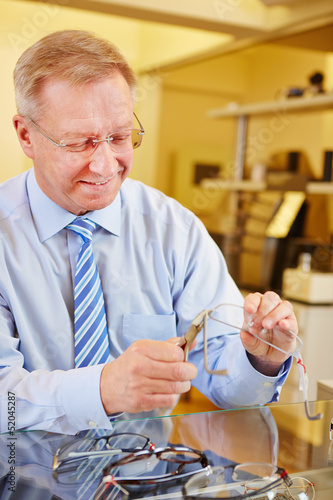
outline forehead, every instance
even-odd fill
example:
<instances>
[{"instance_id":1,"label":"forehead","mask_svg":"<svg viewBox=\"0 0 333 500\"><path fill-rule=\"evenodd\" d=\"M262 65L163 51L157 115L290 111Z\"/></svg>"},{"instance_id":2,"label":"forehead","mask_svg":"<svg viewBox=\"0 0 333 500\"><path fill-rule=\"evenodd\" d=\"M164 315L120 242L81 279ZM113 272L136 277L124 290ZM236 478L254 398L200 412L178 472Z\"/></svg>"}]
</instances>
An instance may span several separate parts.
<instances>
[{"instance_id":1,"label":"forehead","mask_svg":"<svg viewBox=\"0 0 333 500\"><path fill-rule=\"evenodd\" d=\"M43 87L41 94L41 102L43 111L41 116L41 120L54 128L60 128L64 130L80 130L91 127L96 128L106 126L114 128L127 126L131 127L133 123L133 103L131 91L126 81L120 73L116 73L107 78L75 86L70 85L69 83L61 80L54 80L46 82Z\"/></svg>"}]
</instances>

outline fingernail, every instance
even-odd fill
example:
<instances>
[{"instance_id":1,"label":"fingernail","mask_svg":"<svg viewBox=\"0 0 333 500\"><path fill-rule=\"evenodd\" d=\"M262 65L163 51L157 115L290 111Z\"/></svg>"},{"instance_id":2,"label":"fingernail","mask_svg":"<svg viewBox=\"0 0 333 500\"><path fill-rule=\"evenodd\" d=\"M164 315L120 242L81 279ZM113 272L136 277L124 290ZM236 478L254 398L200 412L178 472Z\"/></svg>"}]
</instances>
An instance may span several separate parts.
<instances>
[{"instance_id":1,"label":"fingernail","mask_svg":"<svg viewBox=\"0 0 333 500\"><path fill-rule=\"evenodd\" d=\"M249 329L250 328L254 325L253 314L251 314L250 317L248 324Z\"/></svg>"}]
</instances>

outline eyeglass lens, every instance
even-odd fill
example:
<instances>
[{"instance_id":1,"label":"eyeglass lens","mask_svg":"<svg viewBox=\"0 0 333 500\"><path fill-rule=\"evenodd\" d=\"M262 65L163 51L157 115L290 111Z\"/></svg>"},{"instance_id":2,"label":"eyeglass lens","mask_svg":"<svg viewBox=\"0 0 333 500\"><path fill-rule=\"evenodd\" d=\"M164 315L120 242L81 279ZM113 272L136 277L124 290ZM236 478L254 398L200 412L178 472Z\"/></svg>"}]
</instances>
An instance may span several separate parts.
<instances>
[{"instance_id":1,"label":"eyeglass lens","mask_svg":"<svg viewBox=\"0 0 333 500\"><path fill-rule=\"evenodd\" d=\"M114 134L109 136L104 139L87 138L77 139L69 139L63 142L62 146L65 151L76 153L82 153L86 156L91 155L99 145L99 144L106 141L114 153L125 153L140 146L141 145L143 133L139 130L135 129L119 134Z\"/></svg>"},{"instance_id":2,"label":"eyeglass lens","mask_svg":"<svg viewBox=\"0 0 333 500\"><path fill-rule=\"evenodd\" d=\"M109 436L103 436L99 438L93 438L87 439L83 438L74 440L62 448L58 456L59 461L86 455L100 451L131 452L144 449L149 442L149 438L143 435L132 433L122 433Z\"/></svg>"}]
</instances>

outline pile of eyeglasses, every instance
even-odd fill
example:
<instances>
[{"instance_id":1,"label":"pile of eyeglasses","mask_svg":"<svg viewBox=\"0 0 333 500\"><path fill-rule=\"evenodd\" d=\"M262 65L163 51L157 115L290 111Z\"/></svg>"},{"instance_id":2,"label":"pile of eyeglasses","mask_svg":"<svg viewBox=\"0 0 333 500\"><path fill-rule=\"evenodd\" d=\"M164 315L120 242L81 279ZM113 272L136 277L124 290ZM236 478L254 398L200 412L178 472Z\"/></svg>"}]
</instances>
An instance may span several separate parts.
<instances>
[{"instance_id":1,"label":"pile of eyeglasses","mask_svg":"<svg viewBox=\"0 0 333 500\"><path fill-rule=\"evenodd\" d=\"M92 438L75 438L56 452L53 466L54 476L59 483L71 485L96 482L94 500L110 500L119 494L121 498L156 498L173 498L196 499L227 498L238 500L253 498L264 500L280 500L285 499L314 500L315 496L314 484L302 477L291 478L284 469L268 463L254 463L234 464L223 467L210 465L208 458L204 452L183 445L156 447L146 435L127 432ZM176 496L163 495L163 490L171 485L177 485ZM162 492L157 496L156 491Z\"/></svg>"}]
</instances>

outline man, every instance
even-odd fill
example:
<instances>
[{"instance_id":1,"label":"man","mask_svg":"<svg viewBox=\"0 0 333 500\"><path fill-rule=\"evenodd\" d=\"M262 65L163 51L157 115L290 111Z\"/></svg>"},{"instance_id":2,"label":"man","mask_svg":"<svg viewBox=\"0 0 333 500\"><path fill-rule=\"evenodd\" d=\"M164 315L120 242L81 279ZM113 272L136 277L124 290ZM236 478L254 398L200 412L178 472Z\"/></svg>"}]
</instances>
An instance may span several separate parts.
<instances>
[{"instance_id":1,"label":"man","mask_svg":"<svg viewBox=\"0 0 333 500\"><path fill-rule=\"evenodd\" d=\"M209 375L204 369L203 340L200 334L186 364L182 348L177 344L198 312L224 302L242 305L243 299L228 272L222 255L196 217L177 203L153 189L127 178L132 168L133 148L139 145L144 131L133 111L136 77L123 56L107 42L81 30L51 33L24 52L19 60L14 73L18 113L13 120L23 152L34 161L32 169L4 183L0 188L0 265L2 272L0 288L0 391L7 407L8 396L15 398L16 428L42 429L70 433L96 426L110 428L110 416L122 412L135 413L174 405L179 395L189 390L191 382L220 407L259 404L276 401L291 364L289 353L295 349L295 338L289 331L297 332L297 324L291 305L281 300L275 293L251 294L245 299L245 321L270 330L271 340L285 352L278 351L245 332L240 335L220 336L218 328L211 327L208 349L211 366L228 369L228 376ZM108 328L105 340L99 340L90 330L85 344L77 335L77 316L83 306L79 303L77 277L85 245L97 266L103 292L99 297L100 333ZM88 360L90 336L99 342L101 356ZM96 225L89 242L78 232L80 223L89 228Z\"/></svg>"}]
</instances>

